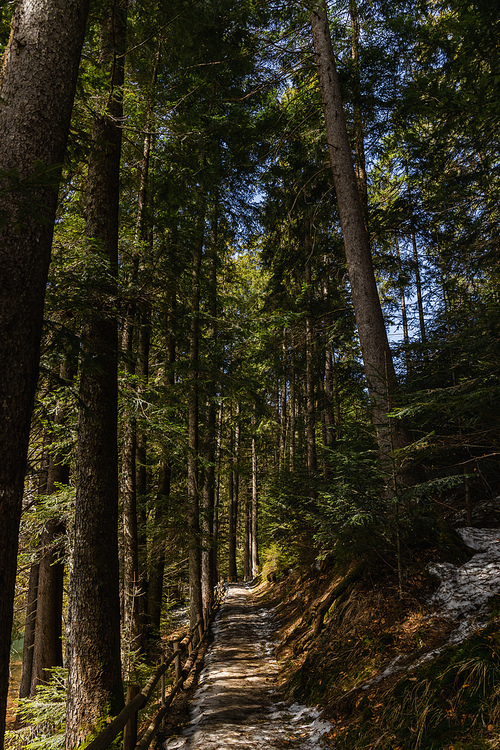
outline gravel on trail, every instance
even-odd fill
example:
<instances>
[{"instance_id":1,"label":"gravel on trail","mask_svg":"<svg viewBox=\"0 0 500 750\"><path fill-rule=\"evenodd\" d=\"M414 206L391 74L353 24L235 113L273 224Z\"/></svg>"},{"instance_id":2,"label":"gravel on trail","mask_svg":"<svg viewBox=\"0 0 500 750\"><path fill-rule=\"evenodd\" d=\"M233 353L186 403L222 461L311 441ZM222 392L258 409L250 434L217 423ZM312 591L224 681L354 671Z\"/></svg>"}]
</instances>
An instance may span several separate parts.
<instances>
[{"instance_id":1,"label":"gravel on trail","mask_svg":"<svg viewBox=\"0 0 500 750\"><path fill-rule=\"evenodd\" d=\"M317 750L330 747L326 735L332 728L330 722L321 720L319 710L295 704L289 706L282 701L277 685L278 664L273 655L274 645L273 639L274 629L272 610L258 601L251 584L228 584L225 598L213 625L213 642L207 653L195 696L191 706L191 721L180 736L166 740L162 746L165 750L226 750L230 748L246 748L250 750L282 750L287 747L296 750Z\"/></svg>"}]
</instances>

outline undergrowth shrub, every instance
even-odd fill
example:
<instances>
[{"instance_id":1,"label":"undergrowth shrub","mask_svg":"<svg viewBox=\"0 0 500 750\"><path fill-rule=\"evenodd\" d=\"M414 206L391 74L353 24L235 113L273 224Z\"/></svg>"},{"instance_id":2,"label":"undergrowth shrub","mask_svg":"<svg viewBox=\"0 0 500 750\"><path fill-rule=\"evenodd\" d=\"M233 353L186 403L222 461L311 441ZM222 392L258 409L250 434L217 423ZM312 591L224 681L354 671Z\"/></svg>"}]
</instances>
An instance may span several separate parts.
<instances>
[{"instance_id":1,"label":"undergrowth shrub","mask_svg":"<svg viewBox=\"0 0 500 750\"><path fill-rule=\"evenodd\" d=\"M366 750L373 748L380 750L440 750L451 747L457 750L483 750L500 747L500 743L495 743L500 715L500 636L497 632L498 621L457 647L449 648L434 661L406 673L385 690L379 690L359 697L351 718L345 717L339 719L335 740L338 750Z\"/></svg>"},{"instance_id":2,"label":"undergrowth shrub","mask_svg":"<svg viewBox=\"0 0 500 750\"><path fill-rule=\"evenodd\" d=\"M6 732L6 750L58 750L64 748L65 742L66 683L67 670L60 668L51 668L51 677L47 684L39 685L36 689L36 694L34 698L20 699L18 705L18 714L24 726L17 730Z\"/></svg>"}]
</instances>

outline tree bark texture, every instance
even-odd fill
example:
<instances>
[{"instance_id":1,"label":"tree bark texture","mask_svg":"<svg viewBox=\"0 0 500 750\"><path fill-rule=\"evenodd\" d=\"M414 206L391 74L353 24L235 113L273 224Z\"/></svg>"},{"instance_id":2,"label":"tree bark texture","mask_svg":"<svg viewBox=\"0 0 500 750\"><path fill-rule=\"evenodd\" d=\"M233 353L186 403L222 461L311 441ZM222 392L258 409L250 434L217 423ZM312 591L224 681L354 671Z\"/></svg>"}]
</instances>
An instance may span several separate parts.
<instances>
[{"instance_id":1,"label":"tree bark texture","mask_svg":"<svg viewBox=\"0 0 500 750\"><path fill-rule=\"evenodd\" d=\"M68 694L66 720L66 749L72 750L90 735L99 719L117 714L123 705L120 652L120 618L118 540L117 370L117 324L112 310L116 286L118 238L119 173L121 150L122 87L124 79L123 57L126 33L126 0L111 7L102 29L101 61L110 71L110 89L106 93L107 104L104 113L95 113L88 173L86 229L90 252L99 251L109 270L108 280L96 291L93 308L88 314L82 332L78 430L77 483L73 566L70 584L68 622Z\"/></svg>"},{"instance_id":2,"label":"tree bark texture","mask_svg":"<svg viewBox=\"0 0 500 750\"><path fill-rule=\"evenodd\" d=\"M24 641L21 678L19 690L19 698L25 698L29 696L31 687L33 656L36 623L37 603L38 579L39 566L38 561L33 562L30 568L30 574L28 588L25 628L24 633Z\"/></svg>"},{"instance_id":3,"label":"tree bark texture","mask_svg":"<svg viewBox=\"0 0 500 750\"><path fill-rule=\"evenodd\" d=\"M163 587L166 553L165 526L164 522L168 517L171 476L171 466L166 456L161 462L159 470L158 487L155 508L155 520L153 537L151 547L148 583L147 618L148 650L149 656L153 657L156 643L159 637L162 605Z\"/></svg>"},{"instance_id":4,"label":"tree bark texture","mask_svg":"<svg viewBox=\"0 0 500 750\"><path fill-rule=\"evenodd\" d=\"M62 641L62 622L64 586L65 524L61 519L53 518L47 522L41 536L39 566L38 589L30 695L35 696L37 685L46 682L50 675L49 671L52 667L63 666ZM48 467L45 494L50 495L58 491L59 485L69 485L70 469L66 457L54 451L53 446L49 443L47 447L48 457ZM60 378L69 385L73 380L75 374L71 355L69 352L60 369ZM53 420L54 425L61 426L65 424L67 417L67 412L63 404L59 402Z\"/></svg>"},{"instance_id":5,"label":"tree bark texture","mask_svg":"<svg viewBox=\"0 0 500 750\"><path fill-rule=\"evenodd\" d=\"M323 0L311 11L311 23L325 120L327 139L344 241L349 276L356 321L361 347L382 465L388 478L392 478L393 465L391 454L394 448L401 447L407 443L408 438L396 423L392 424L387 415L391 410L396 387L396 379L374 274L371 255L345 121L327 14L326 4Z\"/></svg>"},{"instance_id":6,"label":"tree bark texture","mask_svg":"<svg viewBox=\"0 0 500 750\"><path fill-rule=\"evenodd\" d=\"M200 294L200 275L203 241L203 230L201 230L200 240L193 254L192 279L191 321L190 340L190 361L188 407L188 433L189 449L187 465L188 503L187 513L188 529L189 564L190 610L190 627L194 627L198 618L202 613L201 568L201 544L200 531L198 469L199 459L198 455L199 443L199 320Z\"/></svg>"},{"instance_id":7,"label":"tree bark texture","mask_svg":"<svg viewBox=\"0 0 500 750\"><path fill-rule=\"evenodd\" d=\"M137 423L132 405L128 402L124 408L121 462L121 485L120 489L122 505L123 537L123 597L124 627L128 652L135 650L140 631L139 614L137 603L139 573L138 554L137 492L136 485L136 459ZM125 370L131 382L135 374L135 362L133 349L135 306L131 305L124 323L122 346L125 359Z\"/></svg>"},{"instance_id":8,"label":"tree bark texture","mask_svg":"<svg viewBox=\"0 0 500 750\"><path fill-rule=\"evenodd\" d=\"M349 5L351 21L351 55L353 63L353 82L354 86L353 97L354 152L355 156L355 171L366 231L368 231L368 200L367 179L364 140L363 114L361 98L361 78L359 60L360 27L357 0L349 0Z\"/></svg>"},{"instance_id":9,"label":"tree bark texture","mask_svg":"<svg viewBox=\"0 0 500 750\"><path fill-rule=\"evenodd\" d=\"M203 490L202 536L202 589L203 609L204 613L211 607L214 587L216 583L215 576L216 563L215 558L214 528L215 512L215 499L216 485L215 474L217 435L216 377L212 373L206 385L207 392L206 427L204 444L205 462L205 480ZM217 197L215 203L212 224L212 240L209 252L209 282L208 299L210 318L207 333L207 340L213 352L213 368L217 373L219 362L217 341L218 335L217 319L218 309L218 296L217 289L219 202Z\"/></svg>"},{"instance_id":10,"label":"tree bark texture","mask_svg":"<svg viewBox=\"0 0 500 750\"><path fill-rule=\"evenodd\" d=\"M61 536L65 528L55 519L47 523L41 537L36 620L30 695L35 695L37 685L47 682L50 677L49 668L63 665L62 646L62 623L64 568L63 558L64 552Z\"/></svg>"},{"instance_id":11,"label":"tree bark texture","mask_svg":"<svg viewBox=\"0 0 500 750\"><path fill-rule=\"evenodd\" d=\"M312 251L312 245L310 231L310 223L308 220L305 237L305 248L308 258L305 265L305 281L307 289L308 310L305 321L305 344L306 378L305 386L306 392L306 434L307 456L307 468L312 476L317 470L316 437L316 426L314 380L313 353L314 340L311 305L312 301L312 280L310 260L310 255Z\"/></svg>"},{"instance_id":12,"label":"tree bark texture","mask_svg":"<svg viewBox=\"0 0 500 750\"><path fill-rule=\"evenodd\" d=\"M49 0L19 0L14 15L10 40L3 60L0 81L0 260L2 271L0 278L0 360L2 364L0 383L0 513L2 520L0 531L0 717L0 748L3 748L9 668L10 640L17 555L17 543L31 414L36 386L45 289L50 256L60 167L64 157L89 0L69 0L63 4Z\"/></svg>"},{"instance_id":13,"label":"tree bark texture","mask_svg":"<svg viewBox=\"0 0 500 750\"><path fill-rule=\"evenodd\" d=\"M231 428L230 433L230 450L231 454L230 463L231 468L228 474L228 572L229 580L233 582L237 581L236 546L237 548L237 512L235 512L236 501L235 496L234 448L234 432Z\"/></svg>"},{"instance_id":14,"label":"tree bark texture","mask_svg":"<svg viewBox=\"0 0 500 750\"><path fill-rule=\"evenodd\" d=\"M252 457L252 491L251 514L251 564L252 576L254 577L258 574L259 561L258 538L258 488L257 465L257 438L255 434L256 422L255 413L252 416L252 441L251 445Z\"/></svg>"}]
</instances>

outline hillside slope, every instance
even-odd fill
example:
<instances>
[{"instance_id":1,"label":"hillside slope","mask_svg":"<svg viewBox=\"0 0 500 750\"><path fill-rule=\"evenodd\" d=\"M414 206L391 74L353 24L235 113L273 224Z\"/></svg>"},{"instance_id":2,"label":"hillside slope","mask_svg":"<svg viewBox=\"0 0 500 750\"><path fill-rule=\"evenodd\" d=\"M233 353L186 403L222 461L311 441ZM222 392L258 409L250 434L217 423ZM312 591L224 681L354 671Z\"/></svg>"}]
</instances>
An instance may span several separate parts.
<instances>
[{"instance_id":1,"label":"hillside slope","mask_svg":"<svg viewBox=\"0 0 500 750\"><path fill-rule=\"evenodd\" d=\"M282 686L289 699L321 705L333 724L332 736L338 749L423 750L449 749L478 750L500 746L500 531L485 530L486 541L478 544L484 551L465 533L469 553L458 543L429 551L408 570L401 593L395 571L382 561L378 566L338 568L333 564L323 564L320 570L290 570L276 573L277 583L268 584L267 595L274 598L280 629L276 653L280 661ZM473 529L472 536L483 538L481 530Z\"/></svg>"}]
</instances>

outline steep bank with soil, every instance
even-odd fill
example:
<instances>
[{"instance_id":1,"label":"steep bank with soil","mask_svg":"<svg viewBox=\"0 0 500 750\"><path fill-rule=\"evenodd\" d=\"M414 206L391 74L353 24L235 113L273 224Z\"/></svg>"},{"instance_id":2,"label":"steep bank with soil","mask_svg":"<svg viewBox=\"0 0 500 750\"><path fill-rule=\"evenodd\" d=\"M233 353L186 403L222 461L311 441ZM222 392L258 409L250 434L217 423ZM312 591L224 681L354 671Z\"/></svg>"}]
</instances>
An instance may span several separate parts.
<instances>
[{"instance_id":1,"label":"steep bank with soil","mask_svg":"<svg viewBox=\"0 0 500 750\"><path fill-rule=\"evenodd\" d=\"M322 705L333 722L332 735L337 749L430 750L449 748L473 750L499 747L500 713L500 611L496 608L500 587L500 541L496 530L487 530L486 541L477 542L479 530L474 530L465 540L474 548L469 553L470 561L455 557L454 562L438 561L438 569L445 579L440 586L426 568L433 559L420 560L409 573L401 596L398 590L398 580L387 567L372 568L343 588L339 585L349 572L325 567L314 576L310 570L289 572L274 587L273 595L281 599L276 616L281 620L280 643L276 652L281 664L281 684L287 699ZM318 616L333 589L340 591L326 614L324 626L315 638ZM487 598L490 612L480 609Z\"/></svg>"}]
</instances>

